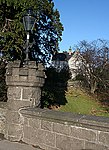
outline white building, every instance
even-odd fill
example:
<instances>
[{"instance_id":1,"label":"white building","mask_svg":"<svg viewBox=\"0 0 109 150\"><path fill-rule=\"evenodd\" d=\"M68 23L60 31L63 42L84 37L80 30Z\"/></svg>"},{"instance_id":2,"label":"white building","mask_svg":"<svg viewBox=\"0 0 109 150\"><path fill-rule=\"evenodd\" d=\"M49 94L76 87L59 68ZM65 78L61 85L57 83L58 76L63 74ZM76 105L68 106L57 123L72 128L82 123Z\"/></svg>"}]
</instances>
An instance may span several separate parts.
<instances>
[{"instance_id":1,"label":"white building","mask_svg":"<svg viewBox=\"0 0 109 150\"><path fill-rule=\"evenodd\" d=\"M67 58L65 54L63 53L58 53L54 55L52 59L52 67L56 68L57 71L59 71L65 68L68 68L68 63L66 59Z\"/></svg>"},{"instance_id":2,"label":"white building","mask_svg":"<svg viewBox=\"0 0 109 150\"><path fill-rule=\"evenodd\" d=\"M80 68L82 67L82 58L79 51L77 50L74 52L70 51L72 50L70 48L69 52L66 52L66 51L62 53L57 53L57 54L53 56L52 63L52 67L56 68L58 71L59 71L64 68L69 68L69 69L71 73L71 79L74 79L78 73Z\"/></svg>"},{"instance_id":3,"label":"white building","mask_svg":"<svg viewBox=\"0 0 109 150\"><path fill-rule=\"evenodd\" d=\"M68 63L69 69L71 73L71 78L73 79L78 75L79 71L81 68L83 63L82 62L81 56L78 50L76 50L72 55L70 59L68 59Z\"/></svg>"}]
</instances>

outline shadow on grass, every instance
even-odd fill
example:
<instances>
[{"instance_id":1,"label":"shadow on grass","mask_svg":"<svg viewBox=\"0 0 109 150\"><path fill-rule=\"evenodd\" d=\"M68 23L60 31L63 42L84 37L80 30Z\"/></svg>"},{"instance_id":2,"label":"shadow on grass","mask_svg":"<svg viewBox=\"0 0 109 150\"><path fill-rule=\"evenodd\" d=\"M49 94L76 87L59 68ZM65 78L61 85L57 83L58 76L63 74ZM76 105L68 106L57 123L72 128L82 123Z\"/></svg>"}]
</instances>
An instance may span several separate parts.
<instances>
[{"instance_id":1,"label":"shadow on grass","mask_svg":"<svg viewBox=\"0 0 109 150\"><path fill-rule=\"evenodd\" d=\"M42 108L46 107L50 108L52 106L57 106L57 107L61 105L65 105L67 102L65 95L65 94L67 90L67 81L68 81L70 77L69 70L67 69L62 69L62 70L58 72L55 68L48 68L46 71L46 75L47 77L45 81L45 85L44 85L42 93L41 106Z\"/></svg>"}]
</instances>

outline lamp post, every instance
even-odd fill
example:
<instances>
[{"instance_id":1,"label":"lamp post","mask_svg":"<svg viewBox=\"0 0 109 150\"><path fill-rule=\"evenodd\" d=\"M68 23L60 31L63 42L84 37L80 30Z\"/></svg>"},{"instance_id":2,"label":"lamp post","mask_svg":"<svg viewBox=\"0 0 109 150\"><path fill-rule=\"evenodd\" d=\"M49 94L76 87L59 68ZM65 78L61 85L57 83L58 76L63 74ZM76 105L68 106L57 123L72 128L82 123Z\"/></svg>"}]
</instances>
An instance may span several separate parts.
<instances>
[{"instance_id":1,"label":"lamp post","mask_svg":"<svg viewBox=\"0 0 109 150\"><path fill-rule=\"evenodd\" d=\"M26 46L26 58L25 59L26 63L28 63L29 57L28 55L29 51L29 41L30 33L33 29L35 22L36 19L32 9L30 8L31 9L27 9L27 11L23 17L23 21L24 27L27 35L27 39L26 43L27 41Z\"/></svg>"}]
</instances>

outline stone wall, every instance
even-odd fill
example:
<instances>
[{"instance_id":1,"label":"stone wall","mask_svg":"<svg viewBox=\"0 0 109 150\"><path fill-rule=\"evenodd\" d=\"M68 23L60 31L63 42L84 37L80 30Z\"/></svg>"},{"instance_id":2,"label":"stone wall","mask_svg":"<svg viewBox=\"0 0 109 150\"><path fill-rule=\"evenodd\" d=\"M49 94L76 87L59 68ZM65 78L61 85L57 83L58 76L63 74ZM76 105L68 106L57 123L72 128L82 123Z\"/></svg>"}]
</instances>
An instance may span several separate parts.
<instances>
[{"instance_id":1,"label":"stone wall","mask_svg":"<svg viewBox=\"0 0 109 150\"><path fill-rule=\"evenodd\" d=\"M6 117L7 107L7 103L5 102L0 102L0 132L1 134L5 134L5 129Z\"/></svg>"},{"instance_id":2,"label":"stone wall","mask_svg":"<svg viewBox=\"0 0 109 150\"><path fill-rule=\"evenodd\" d=\"M41 93L41 88L44 83L44 67L40 64L37 66L35 62L29 62L27 66L20 67L20 61L16 61L14 62L9 62L7 66L6 73L6 83L8 87L7 94L8 99L6 103L0 103L0 134L4 134L5 138L12 141L21 141L34 146L35 147L39 147L44 150L109 150L109 118L91 116L79 115L71 113L67 113L56 111L46 109L42 109L38 108L40 103Z\"/></svg>"},{"instance_id":3,"label":"stone wall","mask_svg":"<svg viewBox=\"0 0 109 150\"><path fill-rule=\"evenodd\" d=\"M7 92L8 102L7 100L8 104L10 102L9 106L14 107L11 104L15 103L13 101L22 103L22 107L26 105L24 104L23 106L23 102L25 103L26 101L27 105L27 106L31 106L35 107L39 105L40 105L41 91L41 87L43 86L44 82L44 78L45 78L43 65L41 64L36 65L36 62L33 61L29 61L27 66L25 66L25 65L21 67L21 62L19 61L16 61L12 62L8 62L8 65L6 67L6 84L8 88Z\"/></svg>"},{"instance_id":4,"label":"stone wall","mask_svg":"<svg viewBox=\"0 0 109 150\"><path fill-rule=\"evenodd\" d=\"M8 132L6 133L7 130L6 125L7 119L6 115L7 109L7 103L0 102L0 134L4 134L9 139L7 140L17 141L21 141L34 146L35 147L39 147L43 150L109 150L109 118L103 117L90 116L74 114L72 113L68 113L50 110L46 109L34 108L23 108L18 110L18 114L17 115L17 110L12 117L12 113L10 114L10 118L8 118L8 122L10 120L8 128Z\"/></svg>"},{"instance_id":5,"label":"stone wall","mask_svg":"<svg viewBox=\"0 0 109 150\"><path fill-rule=\"evenodd\" d=\"M21 140L26 143L36 146L38 146L43 149L46 150L109 150L109 118L101 117L90 116L80 115L70 113L66 113L62 112L49 110L45 109L36 109L31 108L29 109L22 109L21 112L24 118L23 131L22 139Z\"/></svg>"},{"instance_id":6,"label":"stone wall","mask_svg":"<svg viewBox=\"0 0 109 150\"><path fill-rule=\"evenodd\" d=\"M7 99L8 97L7 104L6 120L5 127L5 138L9 140L15 141L19 141L21 139L22 135L22 130L23 118L19 111L23 108L34 107L39 107L40 103L41 95L41 87L43 86L44 82L45 75L44 74L44 69L43 65L39 63L37 66L35 61L28 61L28 63L26 66L25 63L22 67L20 60L12 62L11 61L9 62L8 63L6 67L6 84L8 88L7 91Z\"/></svg>"}]
</instances>

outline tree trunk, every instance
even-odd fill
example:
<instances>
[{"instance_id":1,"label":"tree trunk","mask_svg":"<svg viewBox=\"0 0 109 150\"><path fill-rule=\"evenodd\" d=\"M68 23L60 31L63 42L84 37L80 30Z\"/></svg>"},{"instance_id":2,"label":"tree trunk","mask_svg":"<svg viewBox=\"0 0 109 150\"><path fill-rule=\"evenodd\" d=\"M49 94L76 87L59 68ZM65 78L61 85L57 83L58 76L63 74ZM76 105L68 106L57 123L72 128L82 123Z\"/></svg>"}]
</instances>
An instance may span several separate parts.
<instances>
[{"instance_id":1,"label":"tree trunk","mask_svg":"<svg viewBox=\"0 0 109 150\"><path fill-rule=\"evenodd\" d=\"M90 88L91 87L90 91L92 95L93 94L94 94L97 87L97 82L93 80L91 82Z\"/></svg>"}]
</instances>

